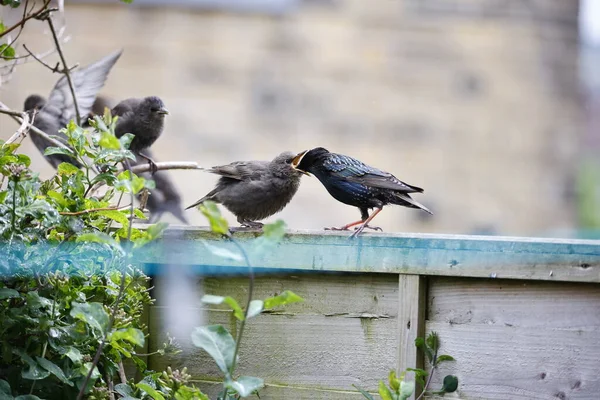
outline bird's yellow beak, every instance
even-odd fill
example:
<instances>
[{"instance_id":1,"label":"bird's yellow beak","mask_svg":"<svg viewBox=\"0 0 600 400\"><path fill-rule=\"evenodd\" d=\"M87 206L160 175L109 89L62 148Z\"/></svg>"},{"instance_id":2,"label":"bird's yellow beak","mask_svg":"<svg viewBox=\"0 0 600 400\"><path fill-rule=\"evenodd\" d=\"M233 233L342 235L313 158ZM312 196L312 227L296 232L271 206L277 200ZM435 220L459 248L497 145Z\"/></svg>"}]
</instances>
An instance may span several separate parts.
<instances>
[{"instance_id":1,"label":"bird's yellow beak","mask_svg":"<svg viewBox=\"0 0 600 400\"><path fill-rule=\"evenodd\" d=\"M169 111L165 108L164 107L160 108L157 112L159 114L165 115L169 115Z\"/></svg>"},{"instance_id":2,"label":"bird's yellow beak","mask_svg":"<svg viewBox=\"0 0 600 400\"><path fill-rule=\"evenodd\" d=\"M308 176L310 176L310 174L306 171L299 169L298 167L302 160L304 156L308 151L309 150L305 150L294 157L291 164L292 168Z\"/></svg>"}]
</instances>

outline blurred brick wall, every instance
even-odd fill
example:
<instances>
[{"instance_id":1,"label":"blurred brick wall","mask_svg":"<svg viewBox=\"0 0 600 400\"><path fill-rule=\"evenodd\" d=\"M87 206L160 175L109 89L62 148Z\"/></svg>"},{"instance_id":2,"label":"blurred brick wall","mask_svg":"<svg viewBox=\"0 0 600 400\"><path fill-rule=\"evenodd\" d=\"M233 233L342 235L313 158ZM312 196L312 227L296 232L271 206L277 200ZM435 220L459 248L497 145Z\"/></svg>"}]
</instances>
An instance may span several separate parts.
<instances>
[{"instance_id":1,"label":"blurred brick wall","mask_svg":"<svg viewBox=\"0 0 600 400\"><path fill-rule=\"evenodd\" d=\"M577 0L496 1L454 0L305 0L294 12L281 16L128 6L114 1L109 6L66 3L67 32L73 37L66 46L67 59L85 65L120 47L125 49L103 92L116 99L154 94L161 96L171 111L165 134L155 145L159 160L194 160L206 166L244 159L269 159L284 150L298 151L317 146L352 155L427 190L417 198L433 210L435 217L400 207L390 207L375 221L387 231L466 233L489 231L504 234L533 235L552 229L573 227L575 222L572 188L582 129L577 72ZM359 211L334 201L315 178L306 178L293 202L280 215L293 228L316 228L342 224L358 218ZM20 108L26 95L33 92L48 94L58 76L33 63L19 68L10 84L1 88L0 99L12 107ZM197 171L171 172L188 205L209 191L217 178ZM32 24L23 36L30 47L42 50L50 46L50 37L42 35L43 26ZM24 150L34 155L34 167L43 169L44 178L52 173L27 139ZM1 117L0 134L6 138L18 126ZM206 224L197 211L187 211L195 224Z\"/></svg>"}]
</instances>

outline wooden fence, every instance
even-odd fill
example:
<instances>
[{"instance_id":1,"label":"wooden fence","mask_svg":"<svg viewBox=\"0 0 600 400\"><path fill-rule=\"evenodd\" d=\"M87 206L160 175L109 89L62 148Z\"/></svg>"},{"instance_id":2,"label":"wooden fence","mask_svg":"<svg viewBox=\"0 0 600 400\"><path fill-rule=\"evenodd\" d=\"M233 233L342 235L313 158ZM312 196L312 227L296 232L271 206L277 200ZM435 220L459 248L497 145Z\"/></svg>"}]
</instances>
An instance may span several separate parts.
<instances>
[{"instance_id":1,"label":"wooden fence","mask_svg":"<svg viewBox=\"0 0 600 400\"><path fill-rule=\"evenodd\" d=\"M361 399L352 383L375 392L380 378L385 380L390 368L424 367L414 345L414 339L431 331L438 331L442 344L442 352L453 356L457 361L445 364L436 375L431 388L441 387L441 378L448 373L459 377L459 391L445 398L478 399L600 399L600 241L415 234L370 234L350 241L345 234L322 232L290 232L282 242L267 253L255 254L252 248L253 233L238 233L234 235L249 252L252 264L258 268L255 297L264 298L288 289L304 297L305 303L295 304L250 320L240 355L239 374L263 377L268 385L261 393L261 399ZM236 249L212 233L196 228L168 230L164 240L144 252L144 260L154 266L166 265L206 275L198 280L198 288L205 293L232 296L244 304L248 288L243 263L218 257L209 252L203 242ZM201 350L185 344L183 353L170 357L152 356L148 361L150 369L162 370L167 364L177 368L186 367L205 392L214 393L219 375L215 363ZM155 351L165 339L163 319L175 310L159 298L149 312L148 323L152 333L148 351ZM176 305L207 316L207 323L221 323L235 333L236 326L230 312L214 309L204 309L197 303ZM161 282L160 271L156 269L158 286Z\"/></svg>"}]
</instances>

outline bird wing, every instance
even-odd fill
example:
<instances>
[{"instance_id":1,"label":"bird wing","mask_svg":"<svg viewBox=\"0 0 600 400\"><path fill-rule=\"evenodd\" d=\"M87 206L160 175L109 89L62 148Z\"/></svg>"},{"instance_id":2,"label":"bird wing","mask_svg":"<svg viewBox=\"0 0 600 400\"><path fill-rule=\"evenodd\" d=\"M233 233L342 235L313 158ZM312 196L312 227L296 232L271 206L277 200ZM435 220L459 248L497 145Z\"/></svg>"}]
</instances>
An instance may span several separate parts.
<instances>
[{"instance_id":1,"label":"bird wing","mask_svg":"<svg viewBox=\"0 0 600 400\"><path fill-rule=\"evenodd\" d=\"M217 166L207 169L207 171L225 177L238 180L249 180L258 179L268 168L269 162L263 161L241 161L228 164L227 165Z\"/></svg>"},{"instance_id":2,"label":"bird wing","mask_svg":"<svg viewBox=\"0 0 600 400\"><path fill-rule=\"evenodd\" d=\"M112 116L123 116L134 111L144 99L138 98L131 98L122 101L115 106L111 111Z\"/></svg>"},{"instance_id":3,"label":"bird wing","mask_svg":"<svg viewBox=\"0 0 600 400\"><path fill-rule=\"evenodd\" d=\"M110 54L110 55L86 67L80 69L76 69L71 72L71 77L73 84L79 110L80 116L84 117L88 115L91 109L97 94L103 86L111 69L121 55L123 50ZM58 81L52 90L47 103L60 111L59 118L61 126L65 126L70 120L76 117L73 99L67 78L63 76Z\"/></svg>"},{"instance_id":4,"label":"bird wing","mask_svg":"<svg viewBox=\"0 0 600 400\"><path fill-rule=\"evenodd\" d=\"M332 153L323 164L330 173L349 182L359 183L366 186L374 187L384 189L389 189L406 193L419 192L423 192L423 189L418 187L407 184L399 180L393 175L389 173L370 166L358 160L348 156Z\"/></svg>"}]
</instances>

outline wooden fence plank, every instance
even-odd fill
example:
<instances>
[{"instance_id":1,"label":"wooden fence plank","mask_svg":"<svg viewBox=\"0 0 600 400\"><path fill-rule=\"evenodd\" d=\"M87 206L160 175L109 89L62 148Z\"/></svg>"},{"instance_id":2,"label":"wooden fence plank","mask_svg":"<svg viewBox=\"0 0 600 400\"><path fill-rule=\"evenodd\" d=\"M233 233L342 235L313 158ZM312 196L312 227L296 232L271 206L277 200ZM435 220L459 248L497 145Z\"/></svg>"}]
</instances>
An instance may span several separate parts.
<instances>
[{"instance_id":1,"label":"wooden fence plank","mask_svg":"<svg viewBox=\"0 0 600 400\"><path fill-rule=\"evenodd\" d=\"M252 240L258 233L236 233L238 239L250 254L251 261L259 272L322 271L372 272L383 273L401 273L427 275L584 282L600 282L600 241L515 238L455 235L397 234L370 233L351 241L346 234L324 232L312 233L290 232L282 242L267 252L257 254ZM197 266L198 272L218 275L247 272L242 262L233 261L212 254L203 244L202 240L219 241L218 245L237 251L232 245L209 232L197 228L179 229L167 232L165 239L146 246L136 255L139 261L151 264L165 263Z\"/></svg>"},{"instance_id":2,"label":"wooden fence plank","mask_svg":"<svg viewBox=\"0 0 600 400\"><path fill-rule=\"evenodd\" d=\"M415 339L420 336L422 337L425 330L426 285L427 283L426 278L416 275L401 275L399 277L399 299L398 322L399 341L398 350L398 373L400 373L408 368L423 368L423 358L421 354L415 346ZM407 373L406 380L414 380L414 373ZM414 394L411 399L415 398Z\"/></svg>"}]
</instances>

